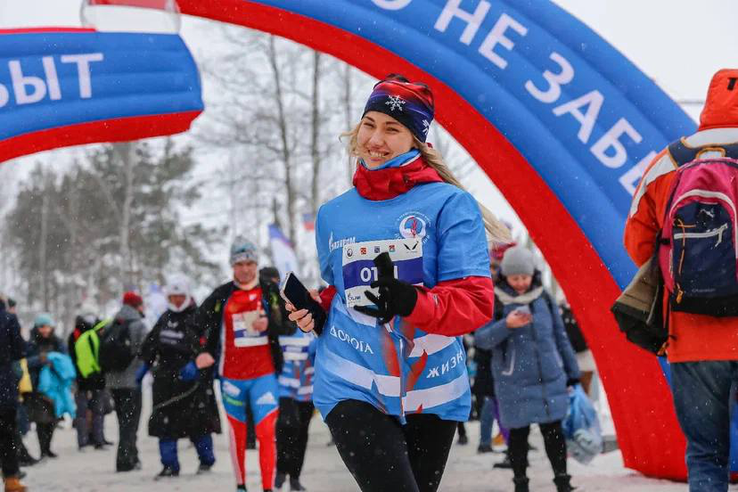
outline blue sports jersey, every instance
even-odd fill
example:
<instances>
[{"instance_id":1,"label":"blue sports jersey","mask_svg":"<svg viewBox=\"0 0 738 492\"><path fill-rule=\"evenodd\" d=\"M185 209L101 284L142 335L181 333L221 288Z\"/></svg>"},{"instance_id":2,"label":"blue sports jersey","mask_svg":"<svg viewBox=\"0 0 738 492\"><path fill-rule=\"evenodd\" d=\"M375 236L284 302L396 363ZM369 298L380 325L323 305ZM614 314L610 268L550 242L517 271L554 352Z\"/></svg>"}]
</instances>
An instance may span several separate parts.
<instances>
[{"instance_id":1,"label":"blue sports jersey","mask_svg":"<svg viewBox=\"0 0 738 492\"><path fill-rule=\"evenodd\" d=\"M379 326L376 319L359 313L350 306L367 304L361 294L376 277L372 261L380 252L388 251L395 264L395 275L402 280L430 288L440 282L472 276L490 277L489 259L483 221L477 204L470 194L450 184L437 182L419 185L392 199L377 201L364 199L354 188L323 205L317 215L316 240L323 280L337 289L323 333L318 339L313 401L324 418L339 401L347 399L366 401L382 411L403 419L404 415L419 412L435 414L443 419L463 421L468 419L471 401L465 351L459 338L430 334L409 326L399 316L390 324Z\"/></svg>"},{"instance_id":2,"label":"blue sports jersey","mask_svg":"<svg viewBox=\"0 0 738 492\"><path fill-rule=\"evenodd\" d=\"M305 333L297 329L294 334L279 336L279 342L282 349L284 361L283 367L278 379L280 390L280 397L290 398L302 402L312 401L316 336L312 333Z\"/></svg>"}]
</instances>

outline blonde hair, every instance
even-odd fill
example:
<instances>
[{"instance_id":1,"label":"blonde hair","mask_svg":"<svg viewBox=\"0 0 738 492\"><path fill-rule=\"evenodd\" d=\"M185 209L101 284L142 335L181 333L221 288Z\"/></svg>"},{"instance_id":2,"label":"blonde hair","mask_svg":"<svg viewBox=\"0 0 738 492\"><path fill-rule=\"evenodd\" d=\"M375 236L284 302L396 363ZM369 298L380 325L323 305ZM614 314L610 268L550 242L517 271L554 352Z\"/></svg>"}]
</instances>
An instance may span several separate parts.
<instances>
[{"instance_id":1,"label":"blonde hair","mask_svg":"<svg viewBox=\"0 0 738 492\"><path fill-rule=\"evenodd\" d=\"M444 182L455 186L467 192L465 188L453 174L444 161L439 151L426 144L413 135L413 139L414 147L418 149L425 162L436 171ZM487 235L488 242L493 246L497 244L506 244L512 242L512 237L508 228L488 209L483 205L477 201L483 220ZM357 137L361 122L350 131L341 134L341 138L348 137L349 139L347 149L350 155L358 159L358 144Z\"/></svg>"}]
</instances>

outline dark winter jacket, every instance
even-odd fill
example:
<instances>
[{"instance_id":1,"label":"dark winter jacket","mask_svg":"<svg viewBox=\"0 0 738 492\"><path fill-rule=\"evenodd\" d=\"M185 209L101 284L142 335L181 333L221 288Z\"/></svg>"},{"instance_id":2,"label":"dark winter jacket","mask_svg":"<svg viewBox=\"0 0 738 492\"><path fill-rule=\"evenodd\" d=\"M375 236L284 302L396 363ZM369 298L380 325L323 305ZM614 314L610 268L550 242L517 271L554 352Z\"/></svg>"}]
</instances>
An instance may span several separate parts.
<instances>
[{"instance_id":1,"label":"dark winter jacket","mask_svg":"<svg viewBox=\"0 0 738 492\"><path fill-rule=\"evenodd\" d=\"M492 352L475 346L474 357L474 361L476 364L476 373L472 388L472 392L479 397L492 397L495 395L494 388L494 382L491 365Z\"/></svg>"},{"instance_id":2,"label":"dark winter jacket","mask_svg":"<svg viewBox=\"0 0 738 492\"><path fill-rule=\"evenodd\" d=\"M43 361L49 352L58 352L66 354L67 350L65 345L59 337L52 331L49 337L43 338L36 327L31 330L29 342L27 346L27 360L29 372L34 390L38 388L39 376L42 368L48 364Z\"/></svg>"},{"instance_id":3,"label":"dark winter jacket","mask_svg":"<svg viewBox=\"0 0 738 492\"><path fill-rule=\"evenodd\" d=\"M574 316L572 311L568 306L562 305L559 308L566 332L569 339L575 352L580 353L589 350L583 334Z\"/></svg>"},{"instance_id":4,"label":"dark winter jacket","mask_svg":"<svg viewBox=\"0 0 738 492\"><path fill-rule=\"evenodd\" d=\"M506 316L522 304L514 302L508 303L503 302L518 295L504 280L496 289L496 303L502 303L502 309L496 309L495 320L476 331L475 337L476 345L483 349L492 350L492 369L502 425L508 428L520 428L535 423L550 423L565 418L568 406L567 379L579 379L579 371L573 350L566 335L562 321L555 304L544 290L528 304L533 317L532 323L516 329L507 328ZM529 294L540 286L533 285Z\"/></svg>"},{"instance_id":5,"label":"dark winter jacket","mask_svg":"<svg viewBox=\"0 0 738 492\"><path fill-rule=\"evenodd\" d=\"M75 344L80 335L93 327L88 327L82 330L78 327L70 334L67 341L68 351L77 371L76 385L78 391L91 391L100 390L105 388L105 375L101 371L92 373L86 377L82 376L81 371L77 363L77 356L75 348Z\"/></svg>"},{"instance_id":6,"label":"dark winter jacket","mask_svg":"<svg viewBox=\"0 0 738 492\"><path fill-rule=\"evenodd\" d=\"M26 352L26 345L20 334L20 327L16 316L6 311L3 304L0 304L0 408L15 407L18 401L18 387L19 377L17 362L24 357Z\"/></svg>"},{"instance_id":7,"label":"dark winter jacket","mask_svg":"<svg viewBox=\"0 0 738 492\"><path fill-rule=\"evenodd\" d=\"M134 308L128 305L123 305L119 312L114 317L132 321L128 324L131 344L131 349L134 354L138 354L147 333L146 326L143 321L141 313ZM113 371L106 373L106 387L113 389L135 389L139 387L136 381L136 374L143 363L139 358L135 358L124 371Z\"/></svg>"},{"instance_id":8,"label":"dark winter jacket","mask_svg":"<svg viewBox=\"0 0 738 492\"><path fill-rule=\"evenodd\" d=\"M231 281L218 287L198 308L197 323L201 335L206 342L200 351L210 353L214 358L219 354L221 329L223 325L223 309L231 295L236 288L235 282ZM281 347L279 343L279 335L289 333L289 322L284 319L280 313L285 313L283 303L278 293L278 286L271 282L266 282L262 279L260 283L265 311L269 322L267 333L276 375L282 371L283 357Z\"/></svg>"},{"instance_id":9,"label":"dark winter jacket","mask_svg":"<svg viewBox=\"0 0 738 492\"><path fill-rule=\"evenodd\" d=\"M146 338L141 349L141 359L152 368L153 380L153 408L149 423L149 435L167 439L175 439L187 437L199 437L207 433L220 432L220 421L213 386L213 368L202 369L194 381L183 381L180 374L183 368L195 359L200 347L199 338L195 324L197 306L193 305L179 313L168 310L162 315Z\"/></svg>"}]
</instances>

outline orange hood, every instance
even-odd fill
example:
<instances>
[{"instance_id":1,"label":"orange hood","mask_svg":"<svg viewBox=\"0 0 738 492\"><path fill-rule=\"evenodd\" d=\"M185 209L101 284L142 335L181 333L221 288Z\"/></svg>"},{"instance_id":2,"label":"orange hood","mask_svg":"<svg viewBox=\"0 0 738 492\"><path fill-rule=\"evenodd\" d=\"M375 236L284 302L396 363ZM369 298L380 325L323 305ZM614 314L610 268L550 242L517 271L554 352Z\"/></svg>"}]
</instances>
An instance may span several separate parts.
<instances>
[{"instance_id":1,"label":"orange hood","mask_svg":"<svg viewBox=\"0 0 738 492\"><path fill-rule=\"evenodd\" d=\"M713 77L710 84L705 105L700 117L699 131L712 128L727 127L738 127L738 69L721 69Z\"/></svg>"}]
</instances>

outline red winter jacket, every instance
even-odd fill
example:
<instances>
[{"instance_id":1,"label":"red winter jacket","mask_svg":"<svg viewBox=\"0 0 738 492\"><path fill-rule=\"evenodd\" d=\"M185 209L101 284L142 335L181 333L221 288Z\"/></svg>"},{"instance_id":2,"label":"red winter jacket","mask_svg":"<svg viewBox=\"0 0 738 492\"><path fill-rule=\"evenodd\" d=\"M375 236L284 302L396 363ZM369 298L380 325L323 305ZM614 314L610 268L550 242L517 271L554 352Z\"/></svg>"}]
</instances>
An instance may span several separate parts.
<instances>
[{"instance_id":1,"label":"red winter jacket","mask_svg":"<svg viewBox=\"0 0 738 492\"><path fill-rule=\"evenodd\" d=\"M661 230L670 188L675 176L676 164L666 148L658 154L647 168L634 196L624 235L625 246L633 261L639 266L646 262L653 254L656 236ZM671 312L669 320L671 338L667 350L669 362L685 362L709 360L738 360L738 318L732 317L721 318L680 312ZM738 69L717 71L711 82L705 106L701 114L699 132L682 139L683 143L691 147L738 143Z\"/></svg>"}]
</instances>

